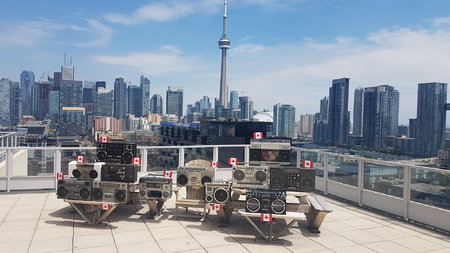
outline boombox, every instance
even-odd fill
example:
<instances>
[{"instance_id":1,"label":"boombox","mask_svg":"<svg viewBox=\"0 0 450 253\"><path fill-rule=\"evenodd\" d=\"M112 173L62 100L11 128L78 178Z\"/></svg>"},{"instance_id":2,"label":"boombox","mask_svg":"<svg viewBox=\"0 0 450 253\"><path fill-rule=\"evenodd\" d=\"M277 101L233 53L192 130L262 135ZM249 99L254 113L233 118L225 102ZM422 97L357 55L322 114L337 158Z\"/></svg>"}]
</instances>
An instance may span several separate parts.
<instances>
[{"instance_id":1,"label":"boombox","mask_svg":"<svg viewBox=\"0 0 450 253\"><path fill-rule=\"evenodd\" d=\"M252 140L250 144L250 163L254 162L265 163L273 163L290 164L290 148L291 150L290 140L278 139L271 140L269 139L262 139L260 140Z\"/></svg>"},{"instance_id":2,"label":"boombox","mask_svg":"<svg viewBox=\"0 0 450 253\"><path fill-rule=\"evenodd\" d=\"M138 180L138 176L137 175L140 168L138 165L130 164L106 164L101 167L101 181L107 181L124 182L128 182L132 183L137 181Z\"/></svg>"},{"instance_id":3,"label":"boombox","mask_svg":"<svg viewBox=\"0 0 450 253\"><path fill-rule=\"evenodd\" d=\"M315 169L301 169L294 167L278 167L272 168L271 166L270 171L270 189L273 190L299 191L311 191L315 189Z\"/></svg>"},{"instance_id":4,"label":"boombox","mask_svg":"<svg viewBox=\"0 0 450 253\"><path fill-rule=\"evenodd\" d=\"M137 147L135 143L126 142L122 142L116 141L118 142L110 142L100 143L102 142L97 143L96 161L103 162L119 162L125 164L132 164L133 157L137 157Z\"/></svg>"},{"instance_id":5,"label":"boombox","mask_svg":"<svg viewBox=\"0 0 450 253\"><path fill-rule=\"evenodd\" d=\"M172 195L172 178L165 178L161 176L149 176L145 177L141 177L139 180L139 194L141 198L148 199L159 199L163 198L166 199L170 199Z\"/></svg>"},{"instance_id":6,"label":"boombox","mask_svg":"<svg viewBox=\"0 0 450 253\"><path fill-rule=\"evenodd\" d=\"M233 187L239 188L250 189L269 189L269 166L242 166L238 165L233 167L232 172L232 183Z\"/></svg>"},{"instance_id":7,"label":"boombox","mask_svg":"<svg viewBox=\"0 0 450 253\"><path fill-rule=\"evenodd\" d=\"M231 185L230 183L205 183L205 200L207 203L211 203L224 204L229 202L230 201Z\"/></svg>"},{"instance_id":8,"label":"boombox","mask_svg":"<svg viewBox=\"0 0 450 253\"><path fill-rule=\"evenodd\" d=\"M69 162L69 175L71 178L75 178L78 180L100 180L101 169L102 167L105 163L101 162L93 163L79 163L75 161L71 161L73 162Z\"/></svg>"},{"instance_id":9,"label":"boombox","mask_svg":"<svg viewBox=\"0 0 450 253\"><path fill-rule=\"evenodd\" d=\"M246 212L258 213L286 214L286 191L261 190L248 190L246 196Z\"/></svg>"},{"instance_id":10,"label":"boombox","mask_svg":"<svg viewBox=\"0 0 450 253\"><path fill-rule=\"evenodd\" d=\"M106 202L119 203L124 203L128 202L129 196L128 183L112 182L108 182L94 181L92 188L92 201Z\"/></svg>"},{"instance_id":11,"label":"boombox","mask_svg":"<svg viewBox=\"0 0 450 253\"><path fill-rule=\"evenodd\" d=\"M202 186L206 183L208 182L212 182L214 179L214 168L210 167L199 168L195 167L178 167L177 170L177 186L181 187L184 186Z\"/></svg>"},{"instance_id":12,"label":"boombox","mask_svg":"<svg viewBox=\"0 0 450 253\"><path fill-rule=\"evenodd\" d=\"M81 200L90 201L91 199L92 181L72 180L68 180L60 179L57 183L57 198L73 200Z\"/></svg>"}]
</instances>

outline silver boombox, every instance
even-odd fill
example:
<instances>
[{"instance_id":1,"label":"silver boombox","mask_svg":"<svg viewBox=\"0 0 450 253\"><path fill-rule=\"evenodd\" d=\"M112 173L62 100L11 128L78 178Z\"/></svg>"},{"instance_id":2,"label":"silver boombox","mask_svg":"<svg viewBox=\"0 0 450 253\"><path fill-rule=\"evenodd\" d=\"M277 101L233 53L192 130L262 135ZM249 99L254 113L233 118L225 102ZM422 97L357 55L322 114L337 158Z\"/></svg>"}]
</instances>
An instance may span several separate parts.
<instances>
[{"instance_id":1,"label":"silver boombox","mask_svg":"<svg viewBox=\"0 0 450 253\"><path fill-rule=\"evenodd\" d=\"M147 176L139 178L139 194L140 198L147 199L170 199L172 195L172 178L165 178L161 176Z\"/></svg>"},{"instance_id":2,"label":"silver boombox","mask_svg":"<svg viewBox=\"0 0 450 253\"><path fill-rule=\"evenodd\" d=\"M71 179L67 180L61 179L57 181L57 198L63 199L74 200L82 200L89 201L91 200L92 182L92 181L77 180Z\"/></svg>"},{"instance_id":3,"label":"silver boombox","mask_svg":"<svg viewBox=\"0 0 450 253\"><path fill-rule=\"evenodd\" d=\"M248 166L238 165L233 167L232 172L232 186L236 188L251 189L269 189L269 166Z\"/></svg>"},{"instance_id":4,"label":"silver boombox","mask_svg":"<svg viewBox=\"0 0 450 253\"><path fill-rule=\"evenodd\" d=\"M79 163L75 161L71 161L73 162L69 162L69 175L71 178L75 178L78 180L100 180L101 176L101 170L102 166L106 163L102 162L90 163Z\"/></svg>"},{"instance_id":5,"label":"silver boombox","mask_svg":"<svg viewBox=\"0 0 450 253\"><path fill-rule=\"evenodd\" d=\"M231 191L231 184L229 183L205 183L205 200L207 203L211 203L224 204L229 202L230 201Z\"/></svg>"},{"instance_id":6,"label":"silver boombox","mask_svg":"<svg viewBox=\"0 0 450 253\"><path fill-rule=\"evenodd\" d=\"M113 182L95 181L94 180L92 188L92 200L101 202L122 203L127 203L129 199L129 190L128 183Z\"/></svg>"},{"instance_id":7,"label":"silver boombox","mask_svg":"<svg viewBox=\"0 0 450 253\"><path fill-rule=\"evenodd\" d=\"M210 167L199 168L195 167L178 167L177 170L177 186L181 187L186 186L195 186L200 187L204 185L205 183L214 181L214 168Z\"/></svg>"},{"instance_id":8,"label":"silver boombox","mask_svg":"<svg viewBox=\"0 0 450 253\"><path fill-rule=\"evenodd\" d=\"M291 145L289 139L261 139L259 140L251 140L250 147L250 163L257 164L290 164L290 153Z\"/></svg>"}]
</instances>

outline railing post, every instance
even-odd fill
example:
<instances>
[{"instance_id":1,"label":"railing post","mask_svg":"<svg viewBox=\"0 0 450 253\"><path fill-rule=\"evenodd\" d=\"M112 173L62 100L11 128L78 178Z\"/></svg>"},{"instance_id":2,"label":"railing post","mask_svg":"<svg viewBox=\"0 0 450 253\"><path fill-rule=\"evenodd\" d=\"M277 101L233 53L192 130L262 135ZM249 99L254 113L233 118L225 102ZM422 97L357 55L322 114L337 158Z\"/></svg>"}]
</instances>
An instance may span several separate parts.
<instances>
[{"instance_id":1,"label":"railing post","mask_svg":"<svg viewBox=\"0 0 450 253\"><path fill-rule=\"evenodd\" d=\"M329 159L329 155L327 154L325 154L324 159L324 170L323 174L324 172L323 178L324 176L324 184L325 182L324 189L324 194L327 195L328 193L328 169Z\"/></svg>"},{"instance_id":2,"label":"railing post","mask_svg":"<svg viewBox=\"0 0 450 253\"><path fill-rule=\"evenodd\" d=\"M1 139L1 147L4 147L4 138L2 137L0 137Z\"/></svg>"},{"instance_id":3,"label":"railing post","mask_svg":"<svg viewBox=\"0 0 450 253\"><path fill-rule=\"evenodd\" d=\"M55 151L54 158L54 170L55 179L57 178L56 177L57 173L61 173L61 151L60 149L56 149ZM57 190L57 181L56 179L55 181L55 190Z\"/></svg>"},{"instance_id":4,"label":"railing post","mask_svg":"<svg viewBox=\"0 0 450 253\"><path fill-rule=\"evenodd\" d=\"M7 152L6 165L6 175L7 179L6 184L6 191L9 192L10 192L11 188L11 179L13 172L13 156L14 154L12 150L10 148Z\"/></svg>"},{"instance_id":5,"label":"railing post","mask_svg":"<svg viewBox=\"0 0 450 253\"><path fill-rule=\"evenodd\" d=\"M179 166L184 166L184 159L185 149L182 147L180 147L179 150Z\"/></svg>"},{"instance_id":6,"label":"railing post","mask_svg":"<svg viewBox=\"0 0 450 253\"><path fill-rule=\"evenodd\" d=\"M297 149L296 148L297 151L296 160L297 158L296 167L299 168L301 167L301 151Z\"/></svg>"},{"instance_id":7,"label":"railing post","mask_svg":"<svg viewBox=\"0 0 450 253\"><path fill-rule=\"evenodd\" d=\"M15 134L14 137L14 147L17 147L17 142L18 138L17 140L17 134Z\"/></svg>"},{"instance_id":8,"label":"railing post","mask_svg":"<svg viewBox=\"0 0 450 253\"><path fill-rule=\"evenodd\" d=\"M409 210L410 196L411 190L410 192L411 186L411 172L412 168L409 166L405 166L404 169L404 176L403 181L404 179L403 190L403 217L405 221L408 221L409 219Z\"/></svg>"},{"instance_id":9,"label":"railing post","mask_svg":"<svg viewBox=\"0 0 450 253\"><path fill-rule=\"evenodd\" d=\"M141 172L147 172L148 160L147 162L148 158L148 150L144 148L144 149L141 150Z\"/></svg>"},{"instance_id":10,"label":"railing post","mask_svg":"<svg viewBox=\"0 0 450 253\"><path fill-rule=\"evenodd\" d=\"M358 189L359 199L358 197L359 203L357 203L361 206L363 205L363 201L364 179L364 160L360 158L358 160Z\"/></svg>"},{"instance_id":11,"label":"railing post","mask_svg":"<svg viewBox=\"0 0 450 253\"><path fill-rule=\"evenodd\" d=\"M218 161L219 157L219 147L215 146L213 149L213 161Z\"/></svg>"},{"instance_id":12,"label":"railing post","mask_svg":"<svg viewBox=\"0 0 450 253\"><path fill-rule=\"evenodd\" d=\"M244 149L244 161L245 165L248 165L250 160L250 147L248 146L247 145Z\"/></svg>"}]
</instances>

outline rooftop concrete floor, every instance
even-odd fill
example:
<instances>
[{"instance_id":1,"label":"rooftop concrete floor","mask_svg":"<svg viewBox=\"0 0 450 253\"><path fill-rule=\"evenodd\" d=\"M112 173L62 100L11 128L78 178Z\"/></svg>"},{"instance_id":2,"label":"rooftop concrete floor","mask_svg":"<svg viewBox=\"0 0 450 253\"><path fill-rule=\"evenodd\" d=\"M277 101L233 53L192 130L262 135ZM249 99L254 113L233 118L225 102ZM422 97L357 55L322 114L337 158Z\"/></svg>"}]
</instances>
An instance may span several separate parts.
<instances>
[{"instance_id":1,"label":"rooftop concrete floor","mask_svg":"<svg viewBox=\"0 0 450 253\"><path fill-rule=\"evenodd\" d=\"M203 223L197 219L187 218L174 219L174 198L166 202L162 217L158 220L147 219L148 206L143 204L120 205L102 225L88 225L68 204L57 198L55 192L38 192L36 193L26 193L0 194L0 252L143 252L225 252L229 253L248 252L393 252L450 252L450 237L344 203L326 198L335 211L326 216L320 234L310 234L306 228L305 222L301 222L300 226L294 225L280 240L269 242L257 237L254 230L245 219L235 214L227 226L220 225L214 210ZM278 219L274 227L275 231L280 229L285 221Z\"/></svg>"}]
</instances>

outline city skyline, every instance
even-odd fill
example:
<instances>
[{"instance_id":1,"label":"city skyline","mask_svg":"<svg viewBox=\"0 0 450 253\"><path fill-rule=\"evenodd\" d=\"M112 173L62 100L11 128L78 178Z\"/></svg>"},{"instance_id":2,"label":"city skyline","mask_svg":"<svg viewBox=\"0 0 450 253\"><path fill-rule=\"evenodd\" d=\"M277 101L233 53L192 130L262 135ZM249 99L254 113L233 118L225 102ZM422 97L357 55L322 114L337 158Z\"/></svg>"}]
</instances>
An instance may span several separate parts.
<instances>
[{"instance_id":1,"label":"city skyline","mask_svg":"<svg viewBox=\"0 0 450 253\"><path fill-rule=\"evenodd\" d=\"M443 53L450 51L450 19L445 11L450 5L444 1L434 1L432 5L415 1L397 1L393 4L386 1L230 1L228 3L228 36L234 43L229 53L227 75L229 90L243 91L245 96L253 97L255 110L271 109L273 105L280 102L294 105L297 109L297 115L319 112L318 100L327 95L330 80L345 77L351 78L350 91L359 86L368 87L386 84L396 87L400 94L400 123L404 124L416 116L417 84L424 82L448 82L450 78L448 70L450 55ZM200 0L196 1L160 1L124 3L108 3L101 1L94 3L55 3L50 1L10 3L4 9L0 23L3 31L0 47L7 61L1 64L0 76L19 82L22 70L32 70L37 78L43 72L57 72L63 63L64 52L73 59L75 70L75 80L106 81L109 89L113 87L115 78L122 77L133 85L139 85L139 77L143 74L152 81L151 94L163 94L168 85L183 86L185 93L185 105L193 103L202 96L217 97L220 77L220 53L217 49L217 38L221 36L222 24L223 0ZM353 96L349 96L349 110L352 111Z\"/></svg>"}]
</instances>

